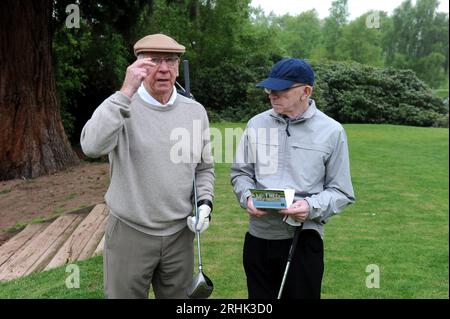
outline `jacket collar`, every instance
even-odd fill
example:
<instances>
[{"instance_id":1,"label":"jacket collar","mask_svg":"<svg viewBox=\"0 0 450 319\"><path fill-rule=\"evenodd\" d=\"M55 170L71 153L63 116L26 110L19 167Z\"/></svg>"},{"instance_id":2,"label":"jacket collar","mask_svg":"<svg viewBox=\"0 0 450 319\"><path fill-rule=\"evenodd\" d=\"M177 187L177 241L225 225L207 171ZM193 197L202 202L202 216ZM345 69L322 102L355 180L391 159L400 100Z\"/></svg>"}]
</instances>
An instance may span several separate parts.
<instances>
[{"instance_id":1,"label":"jacket collar","mask_svg":"<svg viewBox=\"0 0 450 319\"><path fill-rule=\"evenodd\" d=\"M296 118L290 120L290 123L295 123L302 122L314 116L317 110L314 100L310 99L309 101L309 105L307 109L303 114ZM270 116L277 120L282 122L286 124L287 120L283 115L277 113L272 109L270 112Z\"/></svg>"}]
</instances>

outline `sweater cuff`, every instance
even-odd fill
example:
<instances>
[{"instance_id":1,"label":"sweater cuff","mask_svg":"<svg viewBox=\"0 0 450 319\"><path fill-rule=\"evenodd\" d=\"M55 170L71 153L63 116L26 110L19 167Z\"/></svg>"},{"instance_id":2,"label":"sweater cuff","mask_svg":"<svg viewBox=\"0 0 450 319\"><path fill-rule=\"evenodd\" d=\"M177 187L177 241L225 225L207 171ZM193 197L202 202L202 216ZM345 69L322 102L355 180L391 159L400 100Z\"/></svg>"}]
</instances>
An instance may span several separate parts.
<instances>
[{"instance_id":1,"label":"sweater cuff","mask_svg":"<svg viewBox=\"0 0 450 319\"><path fill-rule=\"evenodd\" d=\"M114 95L113 93L113 98L117 99L118 101L122 103L129 104L131 103L131 99L126 95L120 91L116 91Z\"/></svg>"},{"instance_id":2,"label":"sweater cuff","mask_svg":"<svg viewBox=\"0 0 450 319\"><path fill-rule=\"evenodd\" d=\"M208 205L211 209L211 213L213 210L213 204L210 200L206 199L201 199L203 200L199 200L197 204L197 207L200 207L202 205Z\"/></svg>"}]
</instances>

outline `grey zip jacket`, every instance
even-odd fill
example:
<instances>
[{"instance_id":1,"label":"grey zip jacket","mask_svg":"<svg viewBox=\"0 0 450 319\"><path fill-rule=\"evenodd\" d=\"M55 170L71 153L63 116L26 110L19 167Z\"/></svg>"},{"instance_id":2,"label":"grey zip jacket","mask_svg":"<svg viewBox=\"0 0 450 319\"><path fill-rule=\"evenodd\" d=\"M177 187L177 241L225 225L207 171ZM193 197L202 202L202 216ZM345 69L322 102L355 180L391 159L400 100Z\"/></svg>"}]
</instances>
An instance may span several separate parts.
<instances>
[{"instance_id":1,"label":"grey zip jacket","mask_svg":"<svg viewBox=\"0 0 450 319\"><path fill-rule=\"evenodd\" d=\"M295 200L305 199L309 204L310 208L308 219L303 225L303 229L315 229L323 237L324 233L323 226L331 216L339 213L349 204L354 202L355 198L351 180L348 148L346 135L342 125L316 108L314 100L310 100L310 104L306 112L300 117L294 120L287 119L276 113L272 109L254 116L249 122L239 144L234 162L231 169L231 181L234 191L241 206L247 209L247 199L250 195L249 189L253 188L262 189L295 189ZM283 215L274 210L268 210L268 214L262 217L250 217L249 228L249 233L257 237L271 240L292 238L295 227L283 222Z\"/></svg>"}]
</instances>

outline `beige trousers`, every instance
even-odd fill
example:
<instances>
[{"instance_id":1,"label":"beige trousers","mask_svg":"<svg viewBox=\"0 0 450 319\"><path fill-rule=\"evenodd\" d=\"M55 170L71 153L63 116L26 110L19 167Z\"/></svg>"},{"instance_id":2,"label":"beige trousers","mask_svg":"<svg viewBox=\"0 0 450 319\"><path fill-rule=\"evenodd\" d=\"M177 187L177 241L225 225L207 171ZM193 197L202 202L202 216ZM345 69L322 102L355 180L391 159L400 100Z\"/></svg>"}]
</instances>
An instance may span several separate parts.
<instances>
[{"instance_id":1,"label":"beige trousers","mask_svg":"<svg viewBox=\"0 0 450 319\"><path fill-rule=\"evenodd\" d=\"M193 245L194 235L187 227L175 234L168 236L153 236L140 232L129 226L110 214L105 231L104 262L104 284L105 298L136 299L147 299L151 284L156 298L161 299L173 298L180 299L187 298L186 290L192 280L194 263Z\"/></svg>"}]
</instances>

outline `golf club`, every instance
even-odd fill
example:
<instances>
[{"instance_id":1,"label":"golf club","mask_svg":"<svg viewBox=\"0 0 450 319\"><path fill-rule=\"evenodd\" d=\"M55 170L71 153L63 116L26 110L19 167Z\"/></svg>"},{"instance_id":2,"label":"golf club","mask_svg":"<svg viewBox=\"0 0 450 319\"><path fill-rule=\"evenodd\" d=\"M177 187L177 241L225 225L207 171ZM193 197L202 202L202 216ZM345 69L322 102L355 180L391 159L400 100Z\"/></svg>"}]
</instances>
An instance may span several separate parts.
<instances>
[{"instance_id":1,"label":"golf club","mask_svg":"<svg viewBox=\"0 0 450 319\"><path fill-rule=\"evenodd\" d=\"M198 272L192 279L191 283L187 289L187 294L188 298L193 299L204 299L208 298L211 294L213 290L214 286L212 282L203 272L201 253L200 231L196 231L197 240L198 256ZM184 90L188 97L192 98L190 91L189 68L189 63L187 59L183 61L184 68L184 72L185 88ZM194 205L196 220L196 228L198 223L199 217L197 204L197 195L196 178L194 173L193 183L194 195Z\"/></svg>"},{"instance_id":2,"label":"golf club","mask_svg":"<svg viewBox=\"0 0 450 319\"><path fill-rule=\"evenodd\" d=\"M190 86L189 67L189 61L187 60L183 60L184 81L185 86L184 87L177 81L174 83L178 86L179 90L177 90L180 94L189 98L193 100L195 100L194 96L191 94L190 90Z\"/></svg>"},{"instance_id":3,"label":"golf club","mask_svg":"<svg viewBox=\"0 0 450 319\"><path fill-rule=\"evenodd\" d=\"M296 228L291 246L289 252L288 258L286 266L282 280L277 299L281 299L284 287L288 272L289 272L290 265L293 258L296 247L297 246L298 238L303 226L303 222L300 226L296 227Z\"/></svg>"},{"instance_id":4,"label":"golf club","mask_svg":"<svg viewBox=\"0 0 450 319\"><path fill-rule=\"evenodd\" d=\"M212 281L203 273L202 266L201 250L200 237L200 233L197 229L196 234L197 238L198 254L198 274L192 279L191 283L187 289L187 296L191 299L204 299L208 298L211 294L214 287ZM196 227L199 219L197 204L197 200L196 181L194 174L194 201L196 221Z\"/></svg>"}]
</instances>

